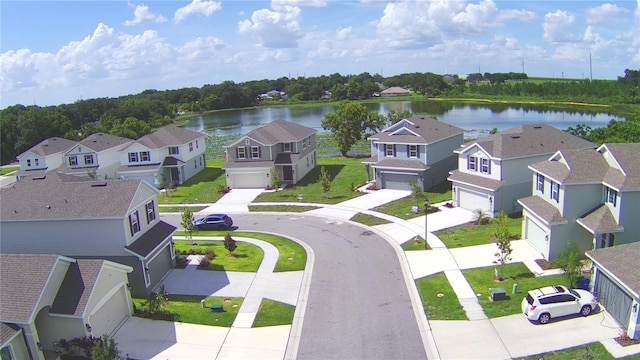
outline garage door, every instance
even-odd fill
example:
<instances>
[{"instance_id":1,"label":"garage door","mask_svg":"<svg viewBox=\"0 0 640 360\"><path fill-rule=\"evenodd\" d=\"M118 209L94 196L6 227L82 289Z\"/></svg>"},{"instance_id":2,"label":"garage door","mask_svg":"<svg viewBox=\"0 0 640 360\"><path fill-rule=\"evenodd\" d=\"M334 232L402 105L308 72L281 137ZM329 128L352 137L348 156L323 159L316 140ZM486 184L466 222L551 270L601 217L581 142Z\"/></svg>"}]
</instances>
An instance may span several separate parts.
<instances>
[{"instance_id":1,"label":"garage door","mask_svg":"<svg viewBox=\"0 0 640 360\"><path fill-rule=\"evenodd\" d=\"M382 179L382 188L386 189L405 190L411 190L408 181L411 176L406 174L386 173L381 173Z\"/></svg>"},{"instance_id":2,"label":"garage door","mask_svg":"<svg viewBox=\"0 0 640 360\"><path fill-rule=\"evenodd\" d=\"M95 311L95 313L89 317L89 322L92 327L92 335L96 337L106 334L110 335L123 320L129 316L129 312L128 303L126 297L126 291L123 284L103 305L93 311Z\"/></svg>"},{"instance_id":3,"label":"garage door","mask_svg":"<svg viewBox=\"0 0 640 360\"><path fill-rule=\"evenodd\" d=\"M231 188L262 188L266 187L266 173L236 173L230 175L231 179Z\"/></svg>"},{"instance_id":4,"label":"garage door","mask_svg":"<svg viewBox=\"0 0 640 360\"><path fill-rule=\"evenodd\" d=\"M546 238L546 233L544 230L528 217L525 217L525 239L540 252L548 257L549 252L548 245Z\"/></svg>"},{"instance_id":5,"label":"garage door","mask_svg":"<svg viewBox=\"0 0 640 360\"><path fill-rule=\"evenodd\" d=\"M172 262L170 246L167 245L162 251L147 264L151 278L151 283L152 287L158 284L164 277L173 266Z\"/></svg>"},{"instance_id":6,"label":"garage door","mask_svg":"<svg viewBox=\"0 0 640 360\"><path fill-rule=\"evenodd\" d=\"M459 207L470 210L474 210L479 209L483 210L488 213L491 213L490 208L490 204L488 196L484 194L472 192L459 188L458 197L459 195Z\"/></svg>"},{"instance_id":7,"label":"garage door","mask_svg":"<svg viewBox=\"0 0 640 360\"><path fill-rule=\"evenodd\" d=\"M605 308L608 313L617 320L620 325L625 328L628 326L631 312L632 302L632 298L623 291L618 285L602 272L600 272L596 282L596 296L601 305Z\"/></svg>"}]
</instances>

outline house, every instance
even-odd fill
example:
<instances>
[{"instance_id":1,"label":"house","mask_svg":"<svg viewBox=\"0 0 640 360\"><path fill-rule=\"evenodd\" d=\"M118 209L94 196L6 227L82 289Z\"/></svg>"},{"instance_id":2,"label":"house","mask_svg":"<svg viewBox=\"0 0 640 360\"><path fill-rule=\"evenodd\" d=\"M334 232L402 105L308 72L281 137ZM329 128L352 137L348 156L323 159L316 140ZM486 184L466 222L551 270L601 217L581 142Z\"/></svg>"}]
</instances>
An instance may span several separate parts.
<instances>
[{"instance_id":1,"label":"house","mask_svg":"<svg viewBox=\"0 0 640 360\"><path fill-rule=\"evenodd\" d=\"M131 267L106 260L92 259L79 260L59 255L4 255L0 256L0 347L1 359L34 359L57 358L55 343L62 339L70 340L77 337L111 335L118 326L132 314L132 302L128 287L127 273L132 271Z\"/></svg>"},{"instance_id":2,"label":"house","mask_svg":"<svg viewBox=\"0 0 640 360\"><path fill-rule=\"evenodd\" d=\"M57 137L46 139L19 155L17 157L20 167L16 174L17 180L20 180L25 177L30 175L43 174L46 172L55 171L63 164L64 155L78 142Z\"/></svg>"},{"instance_id":3,"label":"house","mask_svg":"<svg viewBox=\"0 0 640 360\"><path fill-rule=\"evenodd\" d=\"M277 120L251 131L225 146L226 161L222 168L225 169L227 186L231 188L267 188L271 183L270 177L277 176L279 183L290 184L295 184L317 165L316 145L316 131L308 127L284 120Z\"/></svg>"},{"instance_id":4,"label":"house","mask_svg":"<svg viewBox=\"0 0 640 360\"><path fill-rule=\"evenodd\" d=\"M205 134L175 126L170 124L140 138L136 141L119 150L119 166L116 172L117 178L124 179L141 178L158 188L164 187L163 180L176 184L180 184L206 168L206 153Z\"/></svg>"},{"instance_id":5,"label":"house","mask_svg":"<svg viewBox=\"0 0 640 360\"><path fill-rule=\"evenodd\" d=\"M556 259L570 241L575 241L577 246L583 251L640 241L640 162L637 157L640 152L640 143L624 144L610 144L606 143L595 149L558 151L547 160L528 166L533 173L531 196L517 200L523 207L522 236L548 260Z\"/></svg>"},{"instance_id":6,"label":"house","mask_svg":"<svg viewBox=\"0 0 640 360\"><path fill-rule=\"evenodd\" d=\"M452 171L448 179L452 184L453 202L455 206L471 210L481 209L491 217L502 211L508 214L522 211L516 200L531 195L532 182L528 166L546 159L558 150L595 148L595 144L545 124L523 124L498 133L472 141L455 150L458 157L457 170Z\"/></svg>"},{"instance_id":7,"label":"house","mask_svg":"<svg viewBox=\"0 0 640 360\"><path fill-rule=\"evenodd\" d=\"M404 96L408 96L410 95L410 91L398 86L392 86L380 92L380 96L383 97Z\"/></svg>"},{"instance_id":8,"label":"house","mask_svg":"<svg viewBox=\"0 0 640 360\"><path fill-rule=\"evenodd\" d=\"M367 172L367 181L370 181L370 167L373 167L373 178L379 188L410 190L409 179L414 178L422 189L426 190L445 180L449 172L456 167L457 158L452 152L462 144L464 130L432 118L422 117L413 117L408 119L403 119L375 134L367 138L371 143L371 157L363 162Z\"/></svg>"},{"instance_id":9,"label":"house","mask_svg":"<svg viewBox=\"0 0 640 360\"><path fill-rule=\"evenodd\" d=\"M57 173L48 173L39 177L28 177L8 187L0 189L2 204L0 208L0 226L2 230L2 243L0 254L57 254L79 259L92 258L104 259L127 265L133 268L128 278L132 294L137 297L145 296L158 286L169 271L173 268L175 257L171 237L176 228L160 220L158 214L157 198L159 191L142 179L118 180L97 180Z\"/></svg>"},{"instance_id":10,"label":"house","mask_svg":"<svg viewBox=\"0 0 640 360\"><path fill-rule=\"evenodd\" d=\"M79 142L63 155L64 164L57 171L62 173L72 175L105 179L112 179L116 178L116 171L120 165L120 159L119 150L133 143L135 140L103 133L94 133Z\"/></svg>"},{"instance_id":11,"label":"house","mask_svg":"<svg viewBox=\"0 0 640 360\"><path fill-rule=\"evenodd\" d=\"M587 251L586 256L592 260L594 272L591 281L592 292L596 295L600 304L627 330L627 335L632 339L640 339L640 271L636 268L640 261L640 242L619 245Z\"/></svg>"}]
</instances>

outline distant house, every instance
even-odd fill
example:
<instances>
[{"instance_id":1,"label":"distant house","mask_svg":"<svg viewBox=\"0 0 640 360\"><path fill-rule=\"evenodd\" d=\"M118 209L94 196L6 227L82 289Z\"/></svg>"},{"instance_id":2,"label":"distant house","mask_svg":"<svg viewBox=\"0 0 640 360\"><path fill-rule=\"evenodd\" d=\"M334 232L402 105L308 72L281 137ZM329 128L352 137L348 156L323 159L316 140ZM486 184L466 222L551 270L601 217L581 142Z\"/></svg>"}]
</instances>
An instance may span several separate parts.
<instances>
[{"instance_id":1,"label":"distant house","mask_svg":"<svg viewBox=\"0 0 640 360\"><path fill-rule=\"evenodd\" d=\"M452 153L462 144L464 130L459 128L431 118L421 117L415 117L401 120L378 133L371 135L368 139L371 143L371 157L363 162L367 170L367 181L370 180L370 166L373 170L373 177L378 187L383 188L409 190L409 179L414 178L419 186L425 190L445 180L450 171L456 168L457 156Z\"/></svg>"},{"instance_id":2,"label":"distant house","mask_svg":"<svg viewBox=\"0 0 640 360\"><path fill-rule=\"evenodd\" d=\"M223 167L225 171L227 184L230 188L264 188L270 185L272 176L278 176L278 183L295 184L317 165L316 140L316 131L308 127L284 120L277 120L251 131L225 146L226 161Z\"/></svg>"},{"instance_id":3,"label":"distant house","mask_svg":"<svg viewBox=\"0 0 640 360\"><path fill-rule=\"evenodd\" d=\"M108 179L112 179L116 178L116 171L120 165L120 157L119 150L133 143L134 140L105 133L94 133L79 142L64 154L64 164L57 171L69 175Z\"/></svg>"},{"instance_id":4,"label":"distant house","mask_svg":"<svg viewBox=\"0 0 640 360\"><path fill-rule=\"evenodd\" d=\"M145 296L156 288L173 267L175 255L172 244L172 235L176 228L160 220L157 205L158 190L146 182L139 179L121 180L96 180L56 173L48 173L40 177L28 177L8 187L0 189L2 204L0 208L0 226L2 230L2 244L0 254L57 254L79 259L92 258L104 259L128 265L134 269L129 275L129 285L134 296Z\"/></svg>"},{"instance_id":5,"label":"distant house","mask_svg":"<svg viewBox=\"0 0 640 360\"><path fill-rule=\"evenodd\" d=\"M522 236L548 260L553 260L565 249L568 242L573 241L584 251L640 241L640 162L637 157L640 152L640 142L631 144L604 144L596 149L582 150L562 150L555 153L547 160L530 165L529 169L533 172L531 196L517 200L523 207Z\"/></svg>"},{"instance_id":6,"label":"distant house","mask_svg":"<svg viewBox=\"0 0 640 360\"><path fill-rule=\"evenodd\" d=\"M458 155L458 163L457 170L452 171L448 179L452 184L453 201L455 206L471 210L481 209L492 217L501 211L509 214L522 210L516 200L531 195L532 180L527 166L545 160L557 150L566 149L594 149L595 144L545 124L523 124L470 142L455 150Z\"/></svg>"},{"instance_id":7,"label":"distant house","mask_svg":"<svg viewBox=\"0 0 640 360\"><path fill-rule=\"evenodd\" d=\"M394 86L386 89L380 92L380 96L383 97L404 96L409 96L410 94L409 90L407 90L401 87Z\"/></svg>"},{"instance_id":8,"label":"distant house","mask_svg":"<svg viewBox=\"0 0 640 360\"><path fill-rule=\"evenodd\" d=\"M58 255L4 255L0 256L0 336L0 353L3 359L58 359L55 344L62 339L70 340L77 337L111 335L118 326L132 314L131 296L127 284L127 273L131 271L131 267L106 260L80 260Z\"/></svg>"},{"instance_id":9,"label":"distant house","mask_svg":"<svg viewBox=\"0 0 640 360\"><path fill-rule=\"evenodd\" d=\"M163 173L166 181L176 184L180 184L206 168L206 153L205 134L175 126L170 124L142 137L119 150L119 161L120 165L117 169L116 174L118 179L127 179L138 178L143 179L157 188L162 188Z\"/></svg>"},{"instance_id":10,"label":"distant house","mask_svg":"<svg viewBox=\"0 0 640 360\"><path fill-rule=\"evenodd\" d=\"M32 175L38 175L57 170L63 163L64 154L77 144L78 142L57 137L46 139L16 157L21 168L16 173L17 180L21 180L24 177Z\"/></svg>"}]
</instances>

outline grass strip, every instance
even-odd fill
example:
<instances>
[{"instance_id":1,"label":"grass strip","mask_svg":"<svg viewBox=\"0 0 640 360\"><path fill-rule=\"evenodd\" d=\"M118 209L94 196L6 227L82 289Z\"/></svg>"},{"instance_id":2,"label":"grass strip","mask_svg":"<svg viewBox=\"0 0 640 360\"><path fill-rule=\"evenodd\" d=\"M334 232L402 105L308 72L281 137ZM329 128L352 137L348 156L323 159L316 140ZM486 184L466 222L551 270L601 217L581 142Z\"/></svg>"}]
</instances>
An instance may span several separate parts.
<instances>
[{"instance_id":1,"label":"grass strip","mask_svg":"<svg viewBox=\"0 0 640 360\"><path fill-rule=\"evenodd\" d=\"M458 300L457 296L454 291L444 273L441 272L436 274L416 280L416 285L421 298L424 310L429 320L468 320L465 312Z\"/></svg>"},{"instance_id":2,"label":"grass strip","mask_svg":"<svg viewBox=\"0 0 640 360\"><path fill-rule=\"evenodd\" d=\"M177 295L169 294L169 300L164 310L164 314L163 319L172 321L213 326L230 327L235 319L243 300L242 298L235 298ZM144 304L147 299L139 298L133 298L132 301L139 315L140 311L148 308ZM211 312L210 307L214 304L223 305L224 312ZM202 307L201 302L204 298L206 307Z\"/></svg>"},{"instance_id":3,"label":"grass strip","mask_svg":"<svg viewBox=\"0 0 640 360\"><path fill-rule=\"evenodd\" d=\"M264 298L263 298L252 327L261 327L283 325L287 325L292 324L295 310L294 306L287 304Z\"/></svg>"}]
</instances>

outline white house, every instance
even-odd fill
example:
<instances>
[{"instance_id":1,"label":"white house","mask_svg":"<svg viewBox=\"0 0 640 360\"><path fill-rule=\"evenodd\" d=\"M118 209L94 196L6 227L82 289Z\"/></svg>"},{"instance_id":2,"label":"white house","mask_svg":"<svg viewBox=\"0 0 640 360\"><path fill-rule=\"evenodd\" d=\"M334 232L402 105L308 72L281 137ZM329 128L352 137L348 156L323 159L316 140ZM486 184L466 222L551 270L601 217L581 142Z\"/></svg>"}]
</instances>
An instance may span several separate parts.
<instances>
[{"instance_id":1,"label":"white house","mask_svg":"<svg viewBox=\"0 0 640 360\"><path fill-rule=\"evenodd\" d=\"M529 196L532 182L528 166L546 159L558 150L595 148L595 144L545 124L523 124L498 133L472 141L455 150L458 164L457 169L451 172L448 178L452 183L453 202L455 206L471 210L479 209L485 211L490 217L502 211L508 214L522 210L516 201L520 198Z\"/></svg>"},{"instance_id":2,"label":"white house","mask_svg":"<svg viewBox=\"0 0 640 360\"><path fill-rule=\"evenodd\" d=\"M48 172L57 170L63 163L64 154L77 144L78 142L57 137L46 139L16 157L21 168L16 173L17 180L21 180L24 177L32 175L40 175Z\"/></svg>"},{"instance_id":3,"label":"white house","mask_svg":"<svg viewBox=\"0 0 640 360\"><path fill-rule=\"evenodd\" d=\"M59 168L58 172L71 175L90 177L105 179L112 179L116 178L116 171L120 165L120 157L119 150L133 143L135 140L103 133L94 133L79 142L63 155L64 165Z\"/></svg>"}]
</instances>

